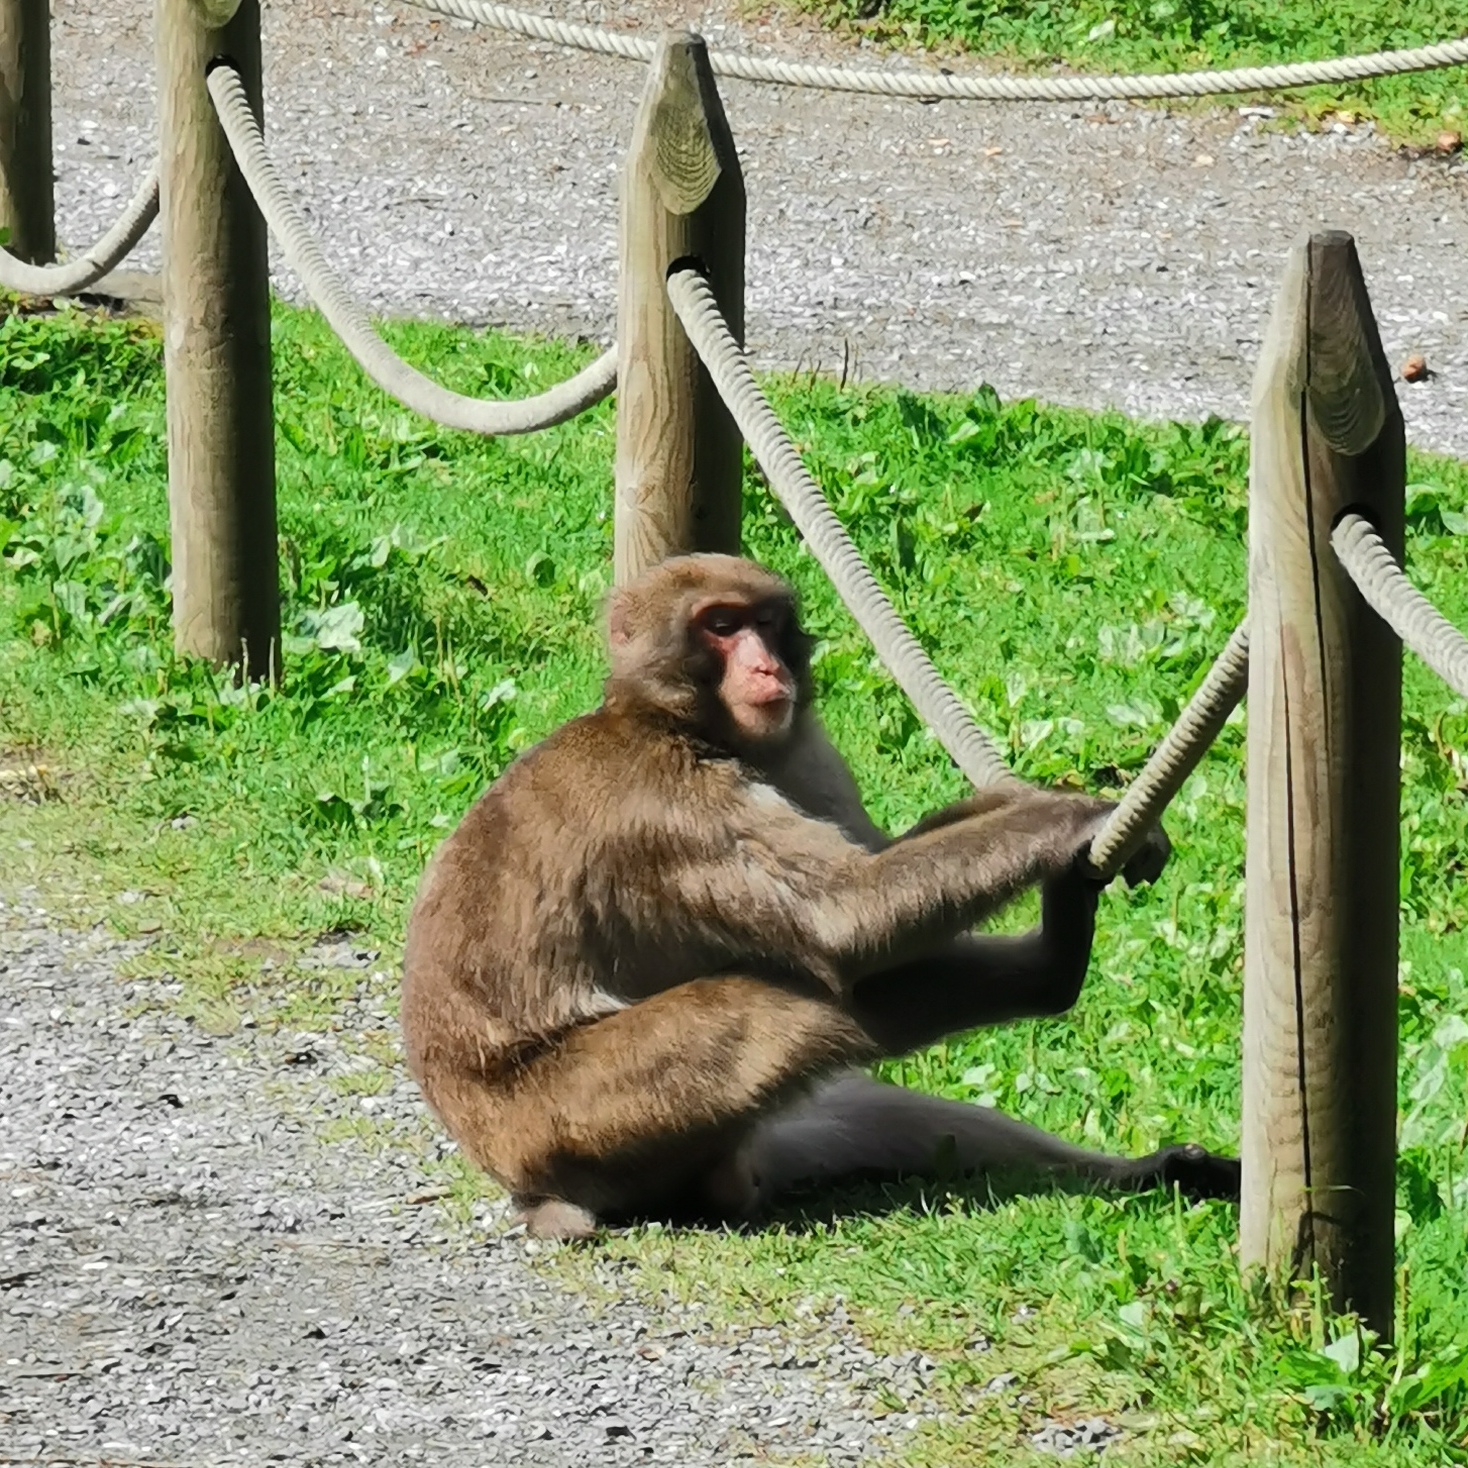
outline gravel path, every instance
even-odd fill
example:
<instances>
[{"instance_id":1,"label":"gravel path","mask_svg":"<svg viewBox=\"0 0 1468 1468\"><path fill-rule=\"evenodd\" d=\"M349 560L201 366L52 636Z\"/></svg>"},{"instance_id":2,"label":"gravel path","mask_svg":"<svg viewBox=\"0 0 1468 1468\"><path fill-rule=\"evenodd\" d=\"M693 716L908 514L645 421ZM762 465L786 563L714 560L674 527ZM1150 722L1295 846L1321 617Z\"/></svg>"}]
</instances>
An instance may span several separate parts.
<instances>
[{"instance_id":1,"label":"gravel path","mask_svg":"<svg viewBox=\"0 0 1468 1468\"><path fill-rule=\"evenodd\" d=\"M921 1357L884 1361L855 1342L842 1312L722 1340L691 1311L655 1314L625 1300L598 1311L532 1270L525 1257L536 1245L507 1233L498 1204L463 1226L416 1196L434 1187L421 1162L439 1143L401 1066L381 1066L368 1051L396 1042L383 999L389 981L347 945L319 949L318 963L363 968L357 995L329 1034L295 1035L248 1027L216 1039L170 1009L171 985L120 981L115 969L127 946L45 926L33 896L0 908L0 1461L180 1464L184 1466L432 1462L437 1465L717 1464L804 1454L826 1464L857 1463L912 1420L877 1411L882 1383L912 1397L931 1368ZM383 1089L344 1094L342 1078L375 1075Z\"/></svg>"},{"instance_id":2,"label":"gravel path","mask_svg":"<svg viewBox=\"0 0 1468 1468\"><path fill-rule=\"evenodd\" d=\"M760 363L839 370L848 351L858 375L930 388L993 383L1002 393L1165 416L1246 415L1252 364L1288 242L1303 228L1344 227L1356 234L1390 360L1423 351L1437 376L1401 390L1413 442L1468 457L1468 160L1406 159L1362 129L1283 137L1241 108L1184 116L1130 105L917 104L728 82L722 90L744 162L750 201L748 340ZM276 154L320 231L325 250L377 310L581 333L608 342L614 324L615 178L641 81L637 66L430 20L410 7L350 0L266 0L267 126ZM111 222L155 145L149 9L115 0L57 0L54 44L60 229L65 242L87 242ZM734 23L721 0L702 10L661 0L557 0L553 13L581 19L694 24L712 40L791 54L851 55L851 50L797 22ZM156 230L139 259L156 266Z\"/></svg>"}]
</instances>

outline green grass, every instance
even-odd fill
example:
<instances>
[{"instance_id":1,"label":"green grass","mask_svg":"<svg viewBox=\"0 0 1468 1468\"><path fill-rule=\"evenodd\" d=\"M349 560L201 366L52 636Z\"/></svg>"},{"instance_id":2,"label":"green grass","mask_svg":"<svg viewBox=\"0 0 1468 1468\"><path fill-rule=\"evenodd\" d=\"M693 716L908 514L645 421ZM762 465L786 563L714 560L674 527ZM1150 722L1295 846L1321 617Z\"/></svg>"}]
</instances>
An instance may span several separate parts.
<instances>
[{"instance_id":1,"label":"green grass","mask_svg":"<svg viewBox=\"0 0 1468 1468\"><path fill-rule=\"evenodd\" d=\"M602 671L596 617L610 562L611 408L534 437L487 442L433 430L368 389L314 316L278 310L276 398L288 675L282 691L240 690L170 652L162 384L156 335L135 325L8 314L0 329L0 882L39 885L53 911L154 937L137 971L176 973L201 1025L324 1023L355 976L293 962L320 933L360 931L390 972L417 877L434 844L513 754L595 700ZM1468 1461L1468 949L1463 852L1468 849L1468 710L1409 659L1404 730L1401 1280L1397 1347L1351 1359L1355 1336L1304 1297L1287 1311L1245 1294L1237 1279L1232 1208L1054 1192L985 1192L954 1184L812 1200L751 1235L645 1230L550 1263L585 1286L689 1296L725 1323L822 1317L840 1295L859 1328L883 1349L927 1349L941 1365L925 1407L944 1412L908 1446L911 1463L1025 1462L1026 1431L1044 1412L1107 1413L1130 1427L1121 1462L1431 1464ZM778 409L900 610L1027 777L1115 788L1136 770L1243 610L1246 437L1230 424L1151 426L977 395L940 398L787 379L773 384ZM1183 1138L1237 1147L1243 798L1241 718L1227 730L1168 818L1178 854L1155 889L1106 894L1089 985L1072 1015L952 1042L890 1068L910 1085L1007 1108L1094 1145L1138 1151ZM797 580L821 643L815 671L829 721L881 819L897 825L961 791L961 782L913 716L751 472L745 487L748 548ZM1459 624L1468 623L1468 468L1414 456L1409 553L1414 576ZM392 328L396 344L464 391L525 393L567 371L588 353L425 325Z\"/></svg>"},{"instance_id":2,"label":"green grass","mask_svg":"<svg viewBox=\"0 0 1468 1468\"><path fill-rule=\"evenodd\" d=\"M788 0L796 7L893 44L920 44L940 50L965 49L1007 64L1041 67L1056 61L1083 72L1176 71L1284 63L1412 47L1459 38L1468 32L1468 18L1455 0L1084 0L1075 4L1048 0ZM1315 118L1328 111L1345 111L1376 119L1388 134L1408 143L1431 144L1440 130L1462 131L1468 112L1468 80L1459 68L1270 95L1294 114ZM1221 99L1236 106L1241 97Z\"/></svg>"}]
</instances>

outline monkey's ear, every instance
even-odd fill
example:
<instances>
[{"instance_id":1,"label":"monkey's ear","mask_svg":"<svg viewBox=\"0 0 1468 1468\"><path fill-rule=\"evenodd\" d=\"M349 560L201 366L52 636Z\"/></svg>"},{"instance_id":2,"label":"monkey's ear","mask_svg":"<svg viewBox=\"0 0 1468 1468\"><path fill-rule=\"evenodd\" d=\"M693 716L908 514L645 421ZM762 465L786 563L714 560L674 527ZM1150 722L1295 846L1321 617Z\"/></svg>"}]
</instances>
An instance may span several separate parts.
<instances>
[{"instance_id":1,"label":"monkey's ear","mask_svg":"<svg viewBox=\"0 0 1468 1468\"><path fill-rule=\"evenodd\" d=\"M618 592L614 592L607 603L607 626L609 645L614 649L623 648L633 641L634 635L632 609L626 596Z\"/></svg>"}]
</instances>

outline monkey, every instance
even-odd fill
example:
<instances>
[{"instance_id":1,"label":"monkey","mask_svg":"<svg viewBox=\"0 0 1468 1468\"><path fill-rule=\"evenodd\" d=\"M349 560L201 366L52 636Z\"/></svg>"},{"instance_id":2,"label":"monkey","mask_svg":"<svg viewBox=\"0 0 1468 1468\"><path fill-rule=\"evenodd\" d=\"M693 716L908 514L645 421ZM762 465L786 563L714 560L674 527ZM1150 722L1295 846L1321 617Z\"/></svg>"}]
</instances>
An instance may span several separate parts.
<instances>
[{"instance_id":1,"label":"monkey","mask_svg":"<svg viewBox=\"0 0 1468 1468\"><path fill-rule=\"evenodd\" d=\"M404 948L401 1019L407 1063L427 1103L467 1158L506 1187L530 1235L578 1239L638 1217L756 1220L782 1192L851 1175L923 1172L943 1152L948 1166L974 1172L1012 1164L1132 1188L1175 1182L1194 1195L1237 1196L1238 1164L1188 1143L1135 1159L1091 1153L990 1109L915 1093L862 1076L858 1068L979 1026L1064 1013L1077 1000L1089 961L1099 889L1083 858L1113 805L1098 797L1006 780L939 810L894 840L877 826L814 710L809 637L789 582L747 559L705 552L668 558L610 595L605 622L611 664L601 704L519 755L481 796L427 864L411 913ZM1024 936L970 931L1034 884L1041 885L1041 924ZM1155 879L1169 850L1159 826L1127 872L1131 880Z\"/></svg>"}]
</instances>

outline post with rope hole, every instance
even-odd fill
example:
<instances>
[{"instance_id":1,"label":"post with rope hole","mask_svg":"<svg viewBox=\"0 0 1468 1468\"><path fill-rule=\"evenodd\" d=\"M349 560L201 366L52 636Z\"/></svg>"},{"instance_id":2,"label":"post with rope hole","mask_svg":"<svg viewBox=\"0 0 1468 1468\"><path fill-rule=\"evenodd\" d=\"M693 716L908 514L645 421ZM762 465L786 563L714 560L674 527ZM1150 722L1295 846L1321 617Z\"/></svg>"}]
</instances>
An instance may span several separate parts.
<instances>
[{"instance_id":1,"label":"post with rope hole","mask_svg":"<svg viewBox=\"0 0 1468 1468\"><path fill-rule=\"evenodd\" d=\"M44 265L56 259L51 102L49 0L0 0L0 227L9 233L3 248L27 264Z\"/></svg>"},{"instance_id":2,"label":"post with rope hole","mask_svg":"<svg viewBox=\"0 0 1468 1468\"><path fill-rule=\"evenodd\" d=\"M664 37L651 64L622 175L615 484L615 579L620 585L672 553L703 550L737 553L740 547L742 442L738 429L686 335L667 296L666 277L673 262L692 258L704 269L727 322L743 344L745 197L741 168L701 36L675 32Z\"/></svg>"},{"instance_id":3,"label":"post with rope hole","mask_svg":"<svg viewBox=\"0 0 1468 1468\"><path fill-rule=\"evenodd\" d=\"M230 151L205 83L209 62L225 57L237 67L257 116L261 109L260 0L157 0L155 27L159 88L163 295L174 632L177 651L239 668L249 679L272 679L279 674L279 603L266 228Z\"/></svg>"},{"instance_id":4,"label":"post with rope hole","mask_svg":"<svg viewBox=\"0 0 1468 1468\"><path fill-rule=\"evenodd\" d=\"M1250 643L1242 1154L1241 1263L1281 1283L1319 1273L1336 1308L1355 1310L1385 1340L1393 1327L1399 861L1401 643L1359 596L1331 547L1331 528L1347 508L1369 517L1397 558L1404 548L1405 430L1351 235L1325 231L1295 245L1270 323L1255 377L1250 498Z\"/></svg>"}]
</instances>

